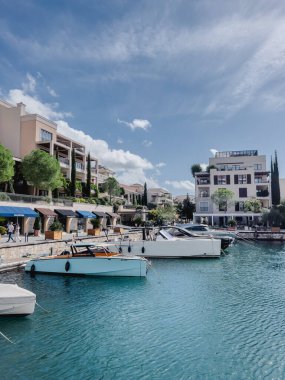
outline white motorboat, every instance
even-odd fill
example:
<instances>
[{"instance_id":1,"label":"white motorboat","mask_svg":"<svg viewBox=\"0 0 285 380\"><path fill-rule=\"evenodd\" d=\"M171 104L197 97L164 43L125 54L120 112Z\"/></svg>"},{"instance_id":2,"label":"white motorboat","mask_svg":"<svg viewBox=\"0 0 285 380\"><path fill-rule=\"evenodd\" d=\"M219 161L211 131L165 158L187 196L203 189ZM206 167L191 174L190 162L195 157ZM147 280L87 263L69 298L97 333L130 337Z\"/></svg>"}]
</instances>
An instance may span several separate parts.
<instances>
[{"instance_id":1,"label":"white motorboat","mask_svg":"<svg viewBox=\"0 0 285 380\"><path fill-rule=\"evenodd\" d=\"M145 237L145 241L144 239L136 241L128 241L122 240L115 245L114 243L108 243L109 249L118 249L123 255L133 255L151 258L213 258L220 257L221 253L221 240L219 239L198 237L185 236L185 238L181 237L176 237L169 233L166 229L162 229L155 233L153 233L148 229L143 230L143 234Z\"/></svg>"},{"instance_id":2,"label":"white motorboat","mask_svg":"<svg viewBox=\"0 0 285 380\"><path fill-rule=\"evenodd\" d=\"M145 258L133 256L127 257L122 255L117 251L111 251L108 247L103 244L85 244L82 243L78 244L70 244L67 250L56 256L47 256L35 259L33 259L26 264L25 271L33 273L46 273L70 275L103 276L130 276L145 277L149 266L149 261Z\"/></svg>"},{"instance_id":3,"label":"white motorboat","mask_svg":"<svg viewBox=\"0 0 285 380\"><path fill-rule=\"evenodd\" d=\"M36 295L33 293L23 288L22 288L15 284L0 284L0 316L6 316L10 315L12 316L21 315L23 316L32 314L34 311L36 300Z\"/></svg>"},{"instance_id":4,"label":"white motorboat","mask_svg":"<svg viewBox=\"0 0 285 380\"><path fill-rule=\"evenodd\" d=\"M211 238L220 239L221 241L221 247L222 251L226 250L227 248L232 246L235 240L235 235L217 234L211 234L210 232L203 234L205 233L194 233L192 229L184 228L182 224L182 228L181 226L172 226L167 229L170 234L176 237L189 238L202 238L200 237L207 238Z\"/></svg>"}]
</instances>

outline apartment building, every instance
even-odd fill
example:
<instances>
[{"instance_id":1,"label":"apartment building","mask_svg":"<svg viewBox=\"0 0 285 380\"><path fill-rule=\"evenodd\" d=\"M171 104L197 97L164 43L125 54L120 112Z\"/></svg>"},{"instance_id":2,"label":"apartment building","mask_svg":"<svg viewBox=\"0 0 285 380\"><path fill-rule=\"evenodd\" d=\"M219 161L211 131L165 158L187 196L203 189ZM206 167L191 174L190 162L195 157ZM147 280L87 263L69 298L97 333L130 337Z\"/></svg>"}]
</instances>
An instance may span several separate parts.
<instances>
[{"instance_id":1,"label":"apartment building","mask_svg":"<svg viewBox=\"0 0 285 380\"><path fill-rule=\"evenodd\" d=\"M196 212L193 219L197 222L205 221L213 225L224 225L228 223L229 219L234 219L240 224L248 225L257 223L261 217L261 213L245 212L244 207L244 201L249 200L256 199L260 201L262 208L269 209L271 206L270 183L270 172L266 167L266 155L259 155L257 150L245 150L241 151L233 151L217 152L214 157L209 158L209 170L204 172L196 173L195 179ZM232 201L226 209L215 205L211 198L214 192L221 188L229 189L234 193L234 197Z\"/></svg>"},{"instance_id":2,"label":"apartment building","mask_svg":"<svg viewBox=\"0 0 285 380\"><path fill-rule=\"evenodd\" d=\"M60 134L57 129L57 124L37 114L30 114L26 112L26 106L22 103L18 103L16 107L2 100L0 100L0 143L12 151L15 161L21 161L23 157L35 149L40 149L58 158L63 175L67 178L71 178L71 158L73 148L75 152L76 168L76 176L77 180L86 182L87 176L87 158L88 152L86 152L85 146L69 138ZM94 184L98 184L98 161L96 157L91 157L91 179Z\"/></svg>"},{"instance_id":3,"label":"apartment building","mask_svg":"<svg viewBox=\"0 0 285 380\"><path fill-rule=\"evenodd\" d=\"M171 193L165 189L163 188L150 188L149 190L148 188L147 195L148 203L154 204L155 206L159 207L163 207L166 205L173 205L173 198Z\"/></svg>"},{"instance_id":4,"label":"apartment building","mask_svg":"<svg viewBox=\"0 0 285 380\"><path fill-rule=\"evenodd\" d=\"M142 200L144 192L144 186L140 184L134 184L130 185L120 184L120 187L124 189L125 195L124 193L125 204L128 205L140 204Z\"/></svg>"}]
</instances>

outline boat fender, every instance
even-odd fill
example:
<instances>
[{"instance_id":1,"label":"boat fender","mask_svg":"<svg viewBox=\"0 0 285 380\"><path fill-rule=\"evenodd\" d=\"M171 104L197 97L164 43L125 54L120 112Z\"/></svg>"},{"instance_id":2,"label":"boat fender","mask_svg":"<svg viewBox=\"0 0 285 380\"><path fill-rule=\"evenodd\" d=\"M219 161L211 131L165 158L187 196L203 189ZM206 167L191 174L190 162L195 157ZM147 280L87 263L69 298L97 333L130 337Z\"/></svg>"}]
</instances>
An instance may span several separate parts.
<instances>
[{"instance_id":1,"label":"boat fender","mask_svg":"<svg viewBox=\"0 0 285 380\"><path fill-rule=\"evenodd\" d=\"M70 268L70 263L68 260L65 265L65 269L67 273L68 272Z\"/></svg>"},{"instance_id":2,"label":"boat fender","mask_svg":"<svg viewBox=\"0 0 285 380\"><path fill-rule=\"evenodd\" d=\"M143 252L141 253L145 253L145 247L142 247L141 251Z\"/></svg>"},{"instance_id":3,"label":"boat fender","mask_svg":"<svg viewBox=\"0 0 285 380\"><path fill-rule=\"evenodd\" d=\"M131 246L129 244L128 249L129 254L131 251Z\"/></svg>"},{"instance_id":4,"label":"boat fender","mask_svg":"<svg viewBox=\"0 0 285 380\"><path fill-rule=\"evenodd\" d=\"M119 247L118 251L120 252L118 253L122 253L122 247Z\"/></svg>"},{"instance_id":5,"label":"boat fender","mask_svg":"<svg viewBox=\"0 0 285 380\"><path fill-rule=\"evenodd\" d=\"M30 267L30 272L33 273L35 272L35 264L32 264L31 269Z\"/></svg>"}]
</instances>

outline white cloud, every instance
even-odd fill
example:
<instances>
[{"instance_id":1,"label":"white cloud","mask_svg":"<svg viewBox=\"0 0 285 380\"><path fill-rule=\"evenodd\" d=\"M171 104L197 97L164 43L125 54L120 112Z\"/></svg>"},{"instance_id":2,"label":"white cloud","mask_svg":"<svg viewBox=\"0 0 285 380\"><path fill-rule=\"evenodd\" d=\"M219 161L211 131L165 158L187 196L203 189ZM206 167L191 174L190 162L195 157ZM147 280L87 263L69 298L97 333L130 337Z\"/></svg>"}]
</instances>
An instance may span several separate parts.
<instances>
[{"instance_id":1,"label":"white cloud","mask_svg":"<svg viewBox=\"0 0 285 380\"><path fill-rule=\"evenodd\" d=\"M204 163L200 163L200 165L202 169L202 171L206 171L206 170L208 166L208 164Z\"/></svg>"},{"instance_id":2,"label":"white cloud","mask_svg":"<svg viewBox=\"0 0 285 380\"><path fill-rule=\"evenodd\" d=\"M86 151L91 153L91 155L99 159L100 163L114 170L117 174L117 178L125 183L142 183L146 182L152 186L158 186L157 181L151 177L147 177L145 171L151 170L155 170L155 166L148 160L136 154L120 149L111 149L106 141L98 139L96 140L82 131L74 129L64 120L59 119L71 115L71 113L57 111L58 104L43 103L37 98L36 94L29 94L29 92L34 92L36 88L36 79L28 73L27 78L27 82L24 83L22 89L14 89L10 90L6 99L10 103L14 104L22 102L26 105L26 109L28 113L36 113L40 115L56 122L58 127L58 132L69 137L73 140L85 145ZM144 125L144 123L135 123L135 125Z\"/></svg>"},{"instance_id":3,"label":"white cloud","mask_svg":"<svg viewBox=\"0 0 285 380\"><path fill-rule=\"evenodd\" d=\"M139 119L135 119L131 122L124 121L119 119L117 119L117 122L121 124L123 124L131 128L131 130L140 129L146 130L145 131L151 127L151 123L147 120Z\"/></svg>"},{"instance_id":4,"label":"white cloud","mask_svg":"<svg viewBox=\"0 0 285 380\"><path fill-rule=\"evenodd\" d=\"M158 168L161 168L167 165L165 164L167 163L161 162L155 165L157 169Z\"/></svg>"},{"instance_id":5,"label":"white cloud","mask_svg":"<svg viewBox=\"0 0 285 380\"><path fill-rule=\"evenodd\" d=\"M213 155L214 157L217 152L218 154L218 150L216 149L211 148L210 151Z\"/></svg>"},{"instance_id":6,"label":"white cloud","mask_svg":"<svg viewBox=\"0 0 285 380\"><path fill-rule=\"evenodd\" d=\"M123 139L119 138L117 140L118 145L119 144L123 144Z\"/></svg>"},{"instance_id":7,"label":"white cloud","mask_svg":"<svg viewBox=\"0 0 285 380\"><path fill-rule=\"evenodd\" d=\"M47 86L48 93L52 96L54 97L58 97L58 96L54 89L53 89L49 86Z\"/></svg>"},{"instance_id":8,"label":"white cloud","mask_svg":"<svg viewBox=\"0 0 285 380\"><path fill-rule=\"evenodd\" d=\"M82 131L71 128L66 121L58 120L57 123L59 132L68 136L72 139L81 143L85 145L87 150L94 156L99 158L101 163L107 166L116 171L121 170L135 170L139 169L144 170L150 170L154 168L153 164L147 160L139 156L128 151L112 149L109 147L107 142L103 140L96 140Z\"/></svg>"},{"instance_id":9,"label":"white cloud","mask_svg":"<svg viewBox=\"0 0 285 380\"><path fill-rule=\"evenodd\" d=\"M147 140L143 140L142 145L148 148L148 147L152 146L152 141Z\"/></svg>"},{"instance_id":10,"label":"white cloud","mask_svg":"<svg viewBox=\"0 0 285 380\"><path fill-rule=\"evenodd\" d=\"M14 89L10 90L6 99L9 103L16 104L21 102L26 105L26 109L28 113L35 113L40 115L48 119L64 118L67 117L72 116L72 114L68 112L63 112L57 111L59 104L57 103L44 103L39 99L35 93L37 83L36 78L29 74L26 75L27 81L24 82L21 89Z\"/></svg>"},{"instance_id":11,"label":"white cloud","mask_svg":"<svg viewBox=\"0 0 285 380\"><path fill-rule=\"evenodd\" d=\"M174 181L170 180L166 180L165 183L167 185L169 185L176 189L186 190L190 192L190 193L194 193L195 189L195 184L188 180Z\"/></svg>"}]
</instances>

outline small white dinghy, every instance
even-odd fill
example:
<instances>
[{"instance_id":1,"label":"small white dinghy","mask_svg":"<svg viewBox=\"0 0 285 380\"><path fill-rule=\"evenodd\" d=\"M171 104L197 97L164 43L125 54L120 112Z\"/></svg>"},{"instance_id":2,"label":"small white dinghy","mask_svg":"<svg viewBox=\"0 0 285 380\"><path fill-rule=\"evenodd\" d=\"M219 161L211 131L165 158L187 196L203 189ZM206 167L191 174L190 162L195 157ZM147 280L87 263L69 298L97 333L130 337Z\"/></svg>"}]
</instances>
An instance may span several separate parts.
<instances>
[{"instance_id":1,"label":"small white dinghy","mask_svg":"<svg viewBox=\"0 0 285 380\"><path fill-rule=\"evenodd\" d=\"M9 315L14 316L19 315L23 316L32 314L34 311L36 300L36 295L33 293L23 288L22 288L15 284L0 284L0 316L7 316Z\"/></svg>"}]
</instances>

